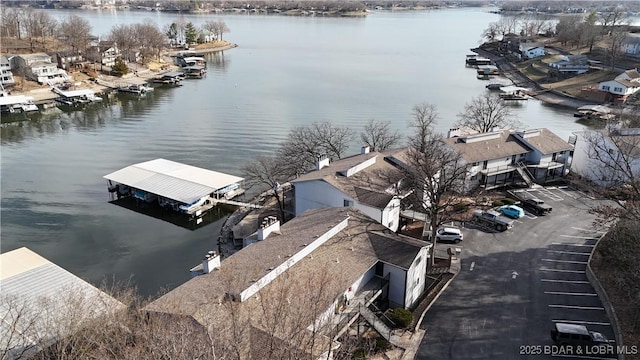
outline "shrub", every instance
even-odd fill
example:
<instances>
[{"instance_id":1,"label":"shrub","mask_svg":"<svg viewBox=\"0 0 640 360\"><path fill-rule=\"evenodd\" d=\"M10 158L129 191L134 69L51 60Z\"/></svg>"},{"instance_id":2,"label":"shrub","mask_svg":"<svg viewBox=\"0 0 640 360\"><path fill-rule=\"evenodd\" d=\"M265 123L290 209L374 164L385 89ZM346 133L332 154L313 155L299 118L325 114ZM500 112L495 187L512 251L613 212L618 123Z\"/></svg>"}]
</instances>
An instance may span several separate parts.
<instances>
[{"instance_id":1,"label":"shrub","mask_svg":"<svg viewBox=\"0 0 640 360\"><path fill-rule=\"evenodd\" d=\"M381 338L377 338L379 339L376 339L376 343L375 346L376 352L381 352L385 351L390 348L390 343L385 339Z\"/></svg>"},{"instance_id":2,"label":"shrub","mask_svg":"<svg viewBox=\"0 0 640 360\"><path fill-rule=\"evenodd\" d=\"M453 206L454 211L459 212L464 212L468 210L469 206L469 204L463 203L454 203Z\"/></svg>"},{"instance_id":3,"label":"shrub","mask_svg":"<svg viewBox=\"0 0 640 360\"><path fill-rule=\"evenodd\" d=\"M506 205L512 205L516 203L516 200L509 198L504 198L503 200L502 198L502 203Z\"/></svg>"},{"instance_id":4,"label":"shrub","mask_svg":"<svg viewBox=\"0 0 640 360\"><path fill-rule=\"evenodd\" d=\"M355 360L356 359L360 360L361 359L366 359L366 357L367 353L365 349L360 348L358 349L357 349L352 352L352 356L351 358Z\"/></svg>"},{"instance_id":5,"label":"shrub","mask_svg":"<svg viewBox=\"0 0 640 360\"><path fill-rule=\"evenodd\" d=\"M492 202L492 206L495 207L501 206L504 205L503 201L501 200L495 200Z\"/></svg>"},{"instance_id":6,"label":"shrub","mask_svg":"<svg viewBox=\"0 0 640 360\"><path fill-rule=\"evenodd\" d=\"M122 58L116 58L115 63L112 67L112 71L120 76L125 75L129 72L129 70L126 64Z\"/></svg>"},{"instance_id":7,"label":"shrub","mask_svg":"<svg viewBox=\"0 0 640 360\"><path fill-rule=\"evenodd\" d=\"M412 313L408 310L401 308L395 308L390 311L390 317L393 322L399 327L404 328L408 327L413 321L413 317Z\"/></svg>"}]
</instances>

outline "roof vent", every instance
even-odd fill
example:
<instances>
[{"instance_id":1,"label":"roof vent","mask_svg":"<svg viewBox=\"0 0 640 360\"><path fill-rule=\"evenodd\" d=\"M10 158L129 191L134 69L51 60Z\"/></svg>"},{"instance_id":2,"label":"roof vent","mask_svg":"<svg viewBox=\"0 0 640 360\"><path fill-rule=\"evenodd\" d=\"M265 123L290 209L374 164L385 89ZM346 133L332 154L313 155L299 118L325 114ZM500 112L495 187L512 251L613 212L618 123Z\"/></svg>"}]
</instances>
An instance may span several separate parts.
<instances>
[{"instance_id":1,"label":"roof vent","mask_svg":"<svg viewBox=\"0 0 640 360\"><path fill-rule=\"evenodd\" d=\"M339 263L339 259L337 257L336 259L336 263Z\"/></svg>"}]
</instances>

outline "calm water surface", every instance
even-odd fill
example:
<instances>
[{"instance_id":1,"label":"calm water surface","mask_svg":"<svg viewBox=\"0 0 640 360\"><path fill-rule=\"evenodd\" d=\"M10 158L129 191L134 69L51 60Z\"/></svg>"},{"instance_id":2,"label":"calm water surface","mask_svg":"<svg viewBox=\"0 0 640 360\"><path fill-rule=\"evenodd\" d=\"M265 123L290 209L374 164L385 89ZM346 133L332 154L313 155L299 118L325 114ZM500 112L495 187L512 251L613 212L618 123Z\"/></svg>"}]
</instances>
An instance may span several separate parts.
<instances>
[{"instance_id":1,"label":"calm water surface","mask_svg":"<svg viewBox=\"0 0 640 360\"><path fill-rule=\"evenodd\" d=\"M222 221L193 231L110 204L103 175L131 164L160 157L241 176L240 167L255 156L272 153L291 127L327 120L359 130L369 119L388 120L405 135L412 106L424 102L435 104L441 116L438 126L443 132L451 126L465 102L484 92L486 83L475 78L475 69L464 68L464 55L479 44L480 34L489 23L499 18L482 8L400 13L378 12L364 18L313 18L249 15L201 16L189 15L184 18L198 25L211 18L224 19L231 31L224 37L240 47L207 57L210 71L204 80L185 81L181 88L157 90L142 98L117 95L84 111L39 113L30 120L2 125L1 251L5 252L25 245L75 274L97 284L105 279L132 280L144 295L153 295L162 287L173 288L189 278L188 271L206 251L214 248ZM549 127L564 139L583 127L574 121L571 111L547 106L535 100L514 106L515 114L528 127ZM177 18L174 14L127 11L50 11L60 18L72 13L88 18L96 35L106 35L113 24L140 22L148 18L163 26ZM353 152L361 145L354 141Z\"/></svg>"}]
</instances>

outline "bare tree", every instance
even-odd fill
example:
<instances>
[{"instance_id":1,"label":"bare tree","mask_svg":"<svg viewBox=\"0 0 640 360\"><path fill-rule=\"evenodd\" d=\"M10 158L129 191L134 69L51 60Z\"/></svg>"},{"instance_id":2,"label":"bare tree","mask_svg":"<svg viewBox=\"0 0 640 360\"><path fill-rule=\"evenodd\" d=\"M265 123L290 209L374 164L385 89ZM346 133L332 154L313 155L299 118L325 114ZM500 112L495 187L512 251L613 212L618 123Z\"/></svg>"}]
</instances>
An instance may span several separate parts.
<instances>
[{"instance_id":1,"label":"bare tree","mask_svg":"<svg viewBox=\"0 0 640 360\"><path fill-rule=\"evenodd\" d=\"M119 50L126 54L131 50L139 46L138 38L140 34L135 31L134 25L126 24L119 24L113 26L108 37L109 41L114 41L117 45Z\"/></svg>"},{"instance_id":2,"label":"bare tree","mask_svg":"<svg viewBox=\"0 0 640 360\"><path fill-rule=\"evenodd\" d=\"M591 52L595 43L598 38L600 31L597 22L598 16L596 12L592 11L585 17L584 21L581 25L580 30L581 35L581 39L589 48L589 52Z\"/></svg>"},{"instance_id":3,"label":"bare tree","mask_svg":"<svg viewBox=\"0 0 640 360\"><path fill-rule=\"evenodd\" d=\"M626 13L625 9L621 6L614 6L613 11L605 12L601 13L600 18L600 23L602 24L602 28L605 34L609 33L614 30L617 26L622 25L625 20Z\"/></svg>"},{"instance_id":4,"label":"bare tree","mask_svg":"<svg viewBox=\"0 0 640 360\"><path fill-rule=\"evenodd\" d=\"M579 25L580 25L582 18L578 15L569 15L561 17L556 25L556 30L557 38L563 45L569 43L575 44L579 43L580 37Z\"/></svg>"},{"instance_id":5,"label":"bare tree","mask_svg":"<svg viewBox=\"0 0 640 360\"><path fill-rule=\"evenodd\" d=\"M434 129L436 114L434 106L422 105L417 107L428 111L424 112L414 112L414 118L410 126L414 130L414 134L410 137L409 164L407 174L408 184L414 190L411 195L411 199L416 206L428 216L425 225L425 232L428 231L434 246L430 256L430 263L432 267L435 260L436 231L445 222L451 221L451 217L455 211L453 205L460 201L457 194L462 193L467 170L467 166L463 159L444 143L442 134L437 133Z\"/></svg>"},{"instance_id":6,"label":"bare tree","mask_svg":"<svg viewBox=\"0 0 640 360\"><path fill-rule=\"evenodd\" d=\"M496 128L514 128L520 125L513 115L511 110L499 96L491 93L487 93L473 98L470 102L466 104L463 111L457 115L458 119L456 126L462 127L466 127L481 133L489 132Z\"/></svg>"},{"instance_id":7,"label":"bare tree","mask_svg":"<svg viewBox=\"0 0 640 360\"><path fill-rule=\"evenodd\" d=\"M349 128L341 126L336 126L329 122L315 122L310 125L297 127L293 128L289 133L286 140L282 143L278 151L278 155L283 159L288 168L286 172L287 177L292 178L313 168L319 159L326 156L332 159L339 159L344 156L353 138L353 131Z\"/></svg>"},{"instance_id":8,"label":"bare tree","mask_svg":"<svg viewBox=\"0 0 640 360\"><path fill-rule=\"evenodd\" d=\"M401 136L398 131L392 132L390 128L391 122L377 121L371 118L365 126L363 130L360 134L360 138L365 145L369 146L371 151L384 151L390 149L399 143L401 139Z\"/></svg>"},{"instance_id":9,"label":"bare tree","mask_svg":"<svg viewBox=\"0 0 640 360\"><path fill-rule=\"evenodd\" d=\"M157 25L152 20L146 20L140 24L134 24L133 28L136 35L136 42L145 56L145 62L149 62L148 55L159 57L166 44L166 37Z\"/></svg>"},{"instance_id":10,"label":"bare tree","mask_svg":"<svg viewBox=\"0 0 640 360\"><path fill-rule=\"evenodd\" d=\"M608 39L607 40L609 45L608 49L608 53L611 65L611 71L615 70L616 64L621 55L622 51L622 44L625 42L629 35L627 29L620 26L617 27L613 28Z\"/></svg>"},{"instance_id":11,"label":"bare tree","mask_svg":"<svg viewBox=\"0 0 640 360\"><path fill-rule=\"evenodd\" d=\"M280 185L288 180L286 174L286 166L282 159L276 156L259 156L254 160L243 166L242 171L245 176L245 179L250 188L255 186L270 189L272 189L272 194L277 202L280 214L281 222L286 222L284 210L284 202L280 194Z\"/></svg>"},{"instance_id":12,"label":"bare tree","mask_svg":"<svg viewBox=\"0 0 640 360\"><path fill-rule=\"evenodd\" d=\"M60 26L60 33L65 37L67 45L71 46L73 51L84 51L88 44L91 34L92 29L88 20L76 15L71 15L61 21Z\"/></svg>"},{"instance_id":13,"label":"bare tree","mask_svg":"<svg viewBox=\"0 0 640 360\"><path fill-rule=\"evenodd\" d=\"M202 29L213 34L214 38L217 40L218 35L217 31L218 25L217 26L217 21L212 20L208 20L202 25Z\"/></svg>"},{"instance_id":14,"label":"bare tree","mask_svg":"<svg viewBox=\"0 0 640 360\"><path fill-rule=\"evenodd\" d=\"M223 40L223 34L226 33L230 32L230 30L227 26L225 22L222 20L220 20L215 22L215 24L214 29L215 29L214 33L216 34L216 38L220 40Z\"/></svg>"},{"instance_id":15,"label":"bare tree","mask_svg":"<svg viewBox=\"0 0 640 360\"><path fill-rule=\"evenodd\" d=\"M498 35L500 35L499 23L495 22L491 22L488 26L483 32L482 35L482 39L487 41L488 42L493 42L497 40Z\"/></svg>"}]
</instances>

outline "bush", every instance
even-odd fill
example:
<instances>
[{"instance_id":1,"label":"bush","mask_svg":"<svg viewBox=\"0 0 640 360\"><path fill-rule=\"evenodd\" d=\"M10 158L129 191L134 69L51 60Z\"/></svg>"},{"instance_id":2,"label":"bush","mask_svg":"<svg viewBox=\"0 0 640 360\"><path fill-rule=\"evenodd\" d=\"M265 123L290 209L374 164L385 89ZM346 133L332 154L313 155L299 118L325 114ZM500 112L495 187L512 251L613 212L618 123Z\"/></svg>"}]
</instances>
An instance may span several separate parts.
<instances>
[{"instance_id":1,"label":"bush","mask_svg":"<svg viewBox=\"0 0 640 360\"><path fill-rule=\"evenodd\" d=\"M375 346L376 352L382 352L388 350L390 346L390 343L386 340L382 338L378 338L377 340L376 338L376 342Z\"/></svg>"},{"instance_id":2,"label":"bush","mask_svg":"<svg viewBox=\"0 0 640 360\"><path fill-rule=\"evenodd\" d=\"M366 359L367 353L365 349L360 348L358 349L357 349L352 352L352 356L351 358L355 360L356 359L360 360L361 359Z\"/></svg>"},{"instance_id":3,"label":"bush","mask_svg":"<svg viewBox=\"0 0 640 360\"><path fill-rule=\"evenodd\" d=\"M468 209L469 208L469 204L463 203L454 203L453 206L454 211L459 212L466 212Z\"/></svg>"},{"instance_id":4,"label":"bush","mask_svg":"<svg viewBox=\"0 0 640 360\"><path fill-rule=\"evenodd\" d=\"M512 205L516 203L516 200L509 198L504 198L503 200L502 198L502 203L506 205Z\"/></svg>"},{"instance_id":5,"label":"bush","mask_svg":"<svg viewBox=\"0 0 640 360\"><path fill-rule=\"evenodd\" d=\"M413 321L413 317L412 313L408 310L401 308L395 308L390 311L389 316L394 323L395 323L397 327L405 328L409 326Z\"/></svg>"},{"instance_id":6,"label":"bush","mask_svg":"<svg viewBox=\"0 0 640 360\"><path fill-rule=\"evenodd\" d=\"M126 75L129 71L129 70L126 64L122 58L118 58L115 60L115 64L111 68L113 72L121 76Z\"/></svg>"},{"instance_id":7,"label":"bush","mask_svg":"<svg viewBox=\"0 0 640 360\"><path fill-rule=\"evenodd\" d=\"M495 207L501 206L504 205L503 201L501 200L495 200L492 202L492 206Z\"/></svg>"}]
</instances>

